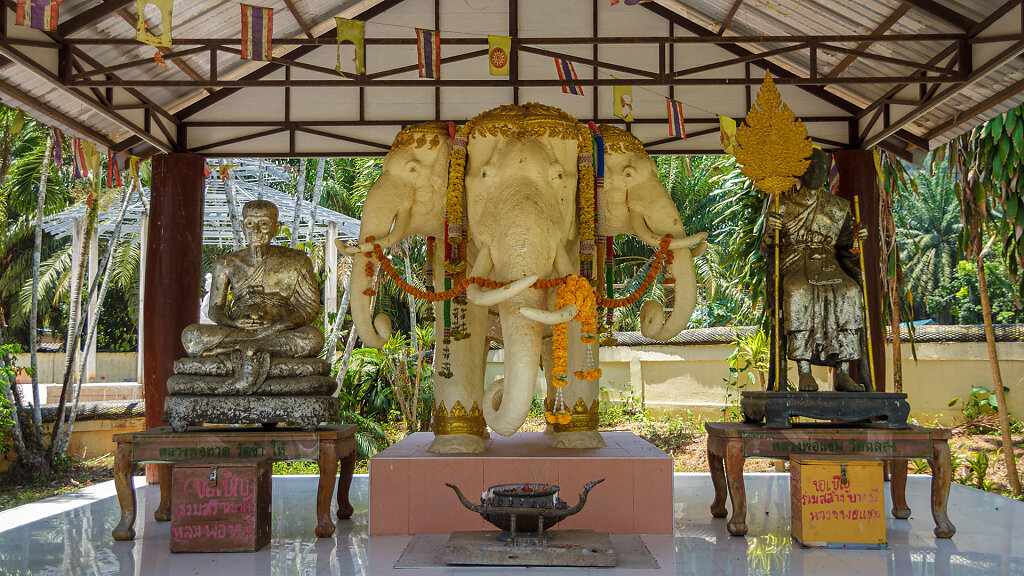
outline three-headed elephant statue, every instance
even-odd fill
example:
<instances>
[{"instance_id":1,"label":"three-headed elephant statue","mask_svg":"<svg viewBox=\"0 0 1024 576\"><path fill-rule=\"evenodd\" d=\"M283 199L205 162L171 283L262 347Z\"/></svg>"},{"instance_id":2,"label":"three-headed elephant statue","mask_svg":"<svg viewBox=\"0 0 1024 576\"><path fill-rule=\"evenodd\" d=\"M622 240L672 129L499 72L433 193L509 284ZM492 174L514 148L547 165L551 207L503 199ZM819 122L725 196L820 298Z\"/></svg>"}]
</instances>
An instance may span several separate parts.
<instances>
[{"instance_id":1,"label":"three-headed elephant statue","mask_svg":"<svg viewBox=\"0 0 1024 576\"><path fill-rule=\"evenodd\" d=\"M504 436L516 433L529 415L542 356L551 357L550 344L545 354L545 332L551 327L563 327L562 374L555 390L549 373L549 409L556 396L566 418L549 418L554 447L596 447L604 444L597 430L598 382L594 375L599 353L596 338L584 330L582 305L561 303L561 287L582 276L599 285L602 269L594 235L632 234L659 250L654 260L677 280L676 301L667 319L660 304L648 301L641 310L642 333L656 339L669 339L685 327L694 308L696 290L691 247L703 240L704 233L687 237L675 206L658 179L657 168L638 140L625 131L605 126L593 131L605 136L604 154L594 163L591 129L560 110L540 104L498 107L478 115L455 132L450 124L430 123L411 126L400 132L364 205L359 244L348 252L359 255L351 286L353 323L366 346L380 347L390 337L390 323L384 315L373 316L374 279L379 269L394 272L383 260L387 247L410 235L427 236L434 273L432 290L423 296L435 301L436 333L432 452L483 452L489 429ZM484 386L489 318L497 315L504 346L504 376ZM604 165L604 189L595 189L595 166ZM593 289L600 304L603 292Z\"/></svg>"}]
</instances>

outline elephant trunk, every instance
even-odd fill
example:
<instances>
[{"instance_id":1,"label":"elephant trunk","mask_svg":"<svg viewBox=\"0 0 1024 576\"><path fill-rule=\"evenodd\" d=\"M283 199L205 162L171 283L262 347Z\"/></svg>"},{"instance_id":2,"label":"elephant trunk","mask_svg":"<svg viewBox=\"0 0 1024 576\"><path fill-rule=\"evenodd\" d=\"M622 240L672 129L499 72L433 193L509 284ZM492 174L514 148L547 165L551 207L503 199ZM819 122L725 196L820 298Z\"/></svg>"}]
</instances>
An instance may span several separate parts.
<instances>
[{"instance_id":1,"label":"elephant trunk","mask_svg":"<svg viewBox=\"0 0 1024 576\"><path fill-rule=\"evenodd\" d=\"M365 293L371 287L370 283L371 279L367 277L362 268L364 262L373 262L362 256L355 256L355 264L350 281L351 309L354 327L366 347L380 348L390 339L392 332L390 321L385 314L379 314L375 320L372 316L373 310L373 297Z\"/></svg>"},{"instance_id":2,"label":"elephant trunk","mask_svg":"<svg viewBox=\"0 0 1024 576\"><path fill-rule=\"evenodd\" d=\"M680 333L687 325L695 307L697 294L695 273L693 265L693 256L690 248L683 248L673 251L674 258L670 268L672 275L676 280L676 289L672 312L666 320L663 308L658 302L652 300L645 303L640 310L641 332L646 337L661 341L668 340Z\"/></svg>"},{"instance_id":3,"label":"elephant trunk","mask_svg":"<svg viewBox=\"0 0 1024 576\"><path fill-rule=\"evenodd\" d=\"M538 308L546 306L546 291L531 289L499 305L501 324L505 345L504 378L493 383L484 391L483 410L486 422L493 431L506 436L514 434L527 419L533 399L541 354L542 334L542 325L520 314L520 308Z\"/></svg>"}]
</instances>

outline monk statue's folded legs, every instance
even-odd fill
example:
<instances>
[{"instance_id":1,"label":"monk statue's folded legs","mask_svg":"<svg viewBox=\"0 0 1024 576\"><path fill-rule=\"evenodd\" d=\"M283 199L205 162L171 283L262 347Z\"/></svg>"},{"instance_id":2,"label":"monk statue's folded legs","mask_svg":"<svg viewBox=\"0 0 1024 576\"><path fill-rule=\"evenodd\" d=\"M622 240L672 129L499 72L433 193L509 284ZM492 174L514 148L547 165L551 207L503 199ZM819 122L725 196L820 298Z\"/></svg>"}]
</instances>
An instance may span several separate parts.
<instances>
[{"instance_id":1,"label":"monk statue's folded legs","mask_svg":"<svg viewBox=\"0 0 1024 576\"><path fill-rule=\"evenodd\" d=\"M267 352L272 357L300 358L317 356L323 348L324 342L323 334L319 328L311 325L292 330L287 330L257 338L256 331L217 325L192 324L182 332L182 341L187 353L191 357L199 356L228 355L234 350Z\"/></svg>"}]
</instances>

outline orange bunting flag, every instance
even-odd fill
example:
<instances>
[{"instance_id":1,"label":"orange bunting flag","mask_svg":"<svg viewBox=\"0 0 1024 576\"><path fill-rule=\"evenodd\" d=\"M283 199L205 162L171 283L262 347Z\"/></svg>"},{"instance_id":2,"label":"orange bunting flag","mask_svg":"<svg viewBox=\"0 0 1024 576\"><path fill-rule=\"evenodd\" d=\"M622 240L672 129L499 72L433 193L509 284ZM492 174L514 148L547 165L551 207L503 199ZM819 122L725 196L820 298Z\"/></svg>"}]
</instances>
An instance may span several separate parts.
<instances>
[{"instance_id":1,"label":"orange bunting flag","mask_svg":"<svg viewBox=\"0 0 1024 576\"><path fill-rule=\"evenodd\" d=\"M244 4L241 4L241 58L257 61L271 61L273 18L273 9Z\"/></svg>"}]
</instances>

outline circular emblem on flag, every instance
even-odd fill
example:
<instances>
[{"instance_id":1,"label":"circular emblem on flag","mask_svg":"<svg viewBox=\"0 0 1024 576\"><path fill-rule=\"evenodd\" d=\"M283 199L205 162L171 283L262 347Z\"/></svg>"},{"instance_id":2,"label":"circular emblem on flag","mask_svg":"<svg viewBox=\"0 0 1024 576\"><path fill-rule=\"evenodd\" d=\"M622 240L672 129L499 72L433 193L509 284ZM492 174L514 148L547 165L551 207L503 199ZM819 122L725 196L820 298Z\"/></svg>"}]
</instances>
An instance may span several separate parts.
<instances>
[{"instance_id":1,"label":"circular emblem on flag","mask_svg":"<svg viewBox=\"0 0 1024 576\"><path fill-rule=\"evenodd\" d=\"M494 47L489 54L489 59L492 66L496 68L504 68L508 62L508 55L502 47Z\"/></svg>"}]
</instances>

